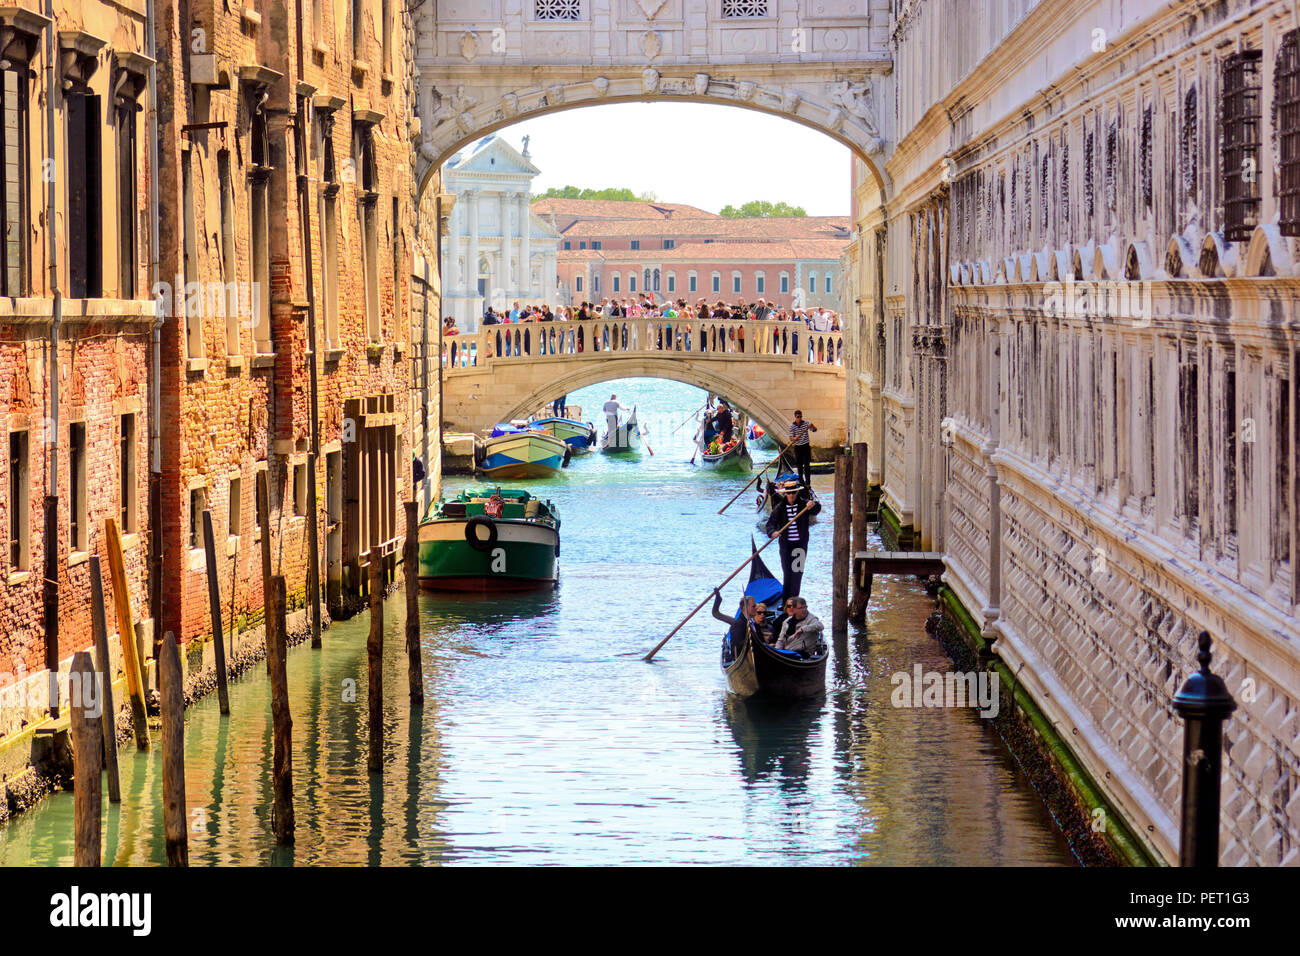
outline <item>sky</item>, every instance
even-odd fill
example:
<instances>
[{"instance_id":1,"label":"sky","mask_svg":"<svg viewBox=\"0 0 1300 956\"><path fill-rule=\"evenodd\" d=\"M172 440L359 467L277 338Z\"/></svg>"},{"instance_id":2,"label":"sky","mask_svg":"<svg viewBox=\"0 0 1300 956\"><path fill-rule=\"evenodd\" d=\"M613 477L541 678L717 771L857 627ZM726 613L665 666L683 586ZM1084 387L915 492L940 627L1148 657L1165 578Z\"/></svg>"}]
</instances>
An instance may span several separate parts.
<instances>
[{"instance_id":1,"label":"sky","mask_svg":"<svg viewBox=\"0 0 1300 956\"><path fill-rule=\"evenodd\" d=\"M542 193L552 186L574 185L582 188L627 187L638 193L653 191L659 201L689 204L717 213L726 204L737 206L751 200L783 201L805 208L809 215L850 215L850 152L846 147L815 130L778 117L742 108L696 103L627 103L572 109L532 119L498 131L513 147L520 148L523 135L530 135L531 160L542 172L533 182L533 192Z\"/></svg>"}]
</instances>

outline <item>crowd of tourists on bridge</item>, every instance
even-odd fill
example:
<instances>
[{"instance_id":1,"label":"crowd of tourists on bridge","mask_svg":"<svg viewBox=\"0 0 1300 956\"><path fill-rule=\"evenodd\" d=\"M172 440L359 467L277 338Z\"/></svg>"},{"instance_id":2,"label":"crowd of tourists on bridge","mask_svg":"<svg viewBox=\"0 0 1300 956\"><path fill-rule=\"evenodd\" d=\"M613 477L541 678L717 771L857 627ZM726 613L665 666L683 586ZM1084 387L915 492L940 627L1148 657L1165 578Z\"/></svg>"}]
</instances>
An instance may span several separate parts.
<instances>
[{"instance_id":1,"label":"crowd of tourists on bridge","mask_svg":"<svg viewBox=\"0 0 1300 956\"><path fill-rule=\"evenodd\" d=\"M799 352L799 327L811 332L805 346L809 362L835 364L841 360L839 342L812 336L841 332L840 315L826 308L779 308L761 298L752 303L728 303L720 299L712 305L702 298L692 307L684 298L656 302L653 294L642 293L636 300L604 298L600 303L584 302L575 307L560 306L553 312L548 305L522 305L517 301L508 309L487 308L482 319L482 326L507 326L530 323L577 323L577 331L535 335L537 354L560 354L645 348L685 351L747 351L744 327L705 330L701 341L693 341L690 324L673 325L684 320L789 322L790 328L767 334L749 348L782 354ZM532 355L533 338L526 332L485 337L486 355ZM458 346L454 340L444 347L444 362L454 367L476 364L469 342ZM637 329L609 324L627 319L663 320L653 331L653 344L637 342ZM453 316L443 319L443 337L461 335ZM598 326L583 334L583 323L596 322Z\"/></svg>"}]
</instances>

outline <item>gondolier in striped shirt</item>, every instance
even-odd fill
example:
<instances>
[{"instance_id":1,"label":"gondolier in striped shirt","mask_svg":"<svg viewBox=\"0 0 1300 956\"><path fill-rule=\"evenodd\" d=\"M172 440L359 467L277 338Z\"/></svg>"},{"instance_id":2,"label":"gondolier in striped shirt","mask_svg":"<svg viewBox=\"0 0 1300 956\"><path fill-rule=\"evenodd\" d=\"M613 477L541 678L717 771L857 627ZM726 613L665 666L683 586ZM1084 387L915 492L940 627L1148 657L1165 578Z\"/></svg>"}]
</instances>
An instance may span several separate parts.
<instances>
[{"instance_id":1,"label":"gondolier in striped shirt","mask_svg":"<svg viewBox=\"0 0 1300 956\"><path fill-rule=\"evenodd\" d=\"M769 537L780 535L779 547L783 572L783 599L799 595L806 561L809 538L809 519L812 512L803 510L809 501L798 481L786 481L782 489L782 500L773 506L766 527Z\"/></svg>"},{"instance_id":2,"label":"gondolier in striped shirt","mask_svg":"<svg viewBox=\"0 0 1300 956\"><path fill-rule=\"evenodd\" d=\"M810 422L804 421L801 410L795 410L794 415L794 420L789 429L789 436L793 450L795 467L800 480L807 486L811 487L811 449L809 433L818 431L816 426Z\"/></svg>"}]
</instances>

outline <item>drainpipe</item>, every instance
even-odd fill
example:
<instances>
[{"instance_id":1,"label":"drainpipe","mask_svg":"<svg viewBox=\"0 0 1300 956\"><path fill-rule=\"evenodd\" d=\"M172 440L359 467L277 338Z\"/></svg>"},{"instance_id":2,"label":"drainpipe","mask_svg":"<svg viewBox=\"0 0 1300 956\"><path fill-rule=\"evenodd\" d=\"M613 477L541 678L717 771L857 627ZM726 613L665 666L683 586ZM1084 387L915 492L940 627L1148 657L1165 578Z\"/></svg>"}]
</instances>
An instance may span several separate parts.
<instances>
[{"instance_id":1,"label":"drainpipe","mask_svg":"<svg viewBox=\"0 0 1300 956\"><path fill-rule=\"evenodd\" d=\"M44 553L43 598L46 667L50 672L49 710L51 716L57 718L59 711L59 697L56 677L59 663L58 575L59 561L58 540L58 443L60 412L59 403L59 333L62 316L62 304L58 273L58 246L55 227L56 177L50 177L47 187L46 224L48 244L48 283L54 299L48 346L49 357L46 371L49 401L45 440L48 474L43 523ZM45 0L46 15L49 19L46 33L47 143L51 159L55 158L56 109L55 104L55 59L57 47L53 0Z\"/></svg>"},{"instance_id":2,"label":"drainpipe","mask_svg":"<svg viewBox=\"0 0 1300 956\"><path fill-rule=\"evenodd\" d=\"M160 423L161 419L161 332L165 316L159 311L152 326L149 380L150 411L149 419L150 466L148 507L150 528L148 579L150 615L153 621L153 652L156 661L161 643L159 627L162 596L161 574L163 543L161 505L162 476ZM145 36L152 61L148 67L150 178L149 196L150 212L150 290L160 281L160 241L158 100L157 71L158 49L156 33L155 0L146 0L146 25Z\"/></svg>"}]
</instances>

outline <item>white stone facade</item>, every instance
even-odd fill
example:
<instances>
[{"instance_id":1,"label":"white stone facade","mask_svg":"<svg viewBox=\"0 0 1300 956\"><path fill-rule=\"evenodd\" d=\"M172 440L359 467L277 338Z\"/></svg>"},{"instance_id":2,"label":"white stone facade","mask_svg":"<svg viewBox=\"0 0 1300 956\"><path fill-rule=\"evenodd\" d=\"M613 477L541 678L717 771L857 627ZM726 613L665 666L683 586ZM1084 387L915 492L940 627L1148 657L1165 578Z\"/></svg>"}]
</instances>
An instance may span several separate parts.
<instances>
[{"instance_id":1,"label":"white stone facade","mask_svg":"<svg viewBox=\"0 0 1300 956\"><path fill-rule=\"evenodd\" d=\"M556 261L560 234L530 210L532 180L541 172L528 159L498 135L490 135L449 160L443 168L444 191L456 198L442 252L442 272L445 282L443 317L454 316L461 331L475 331L486 308L509 309L514 303L556 306L558 299Z\"/></svg>"}]
</instances>

